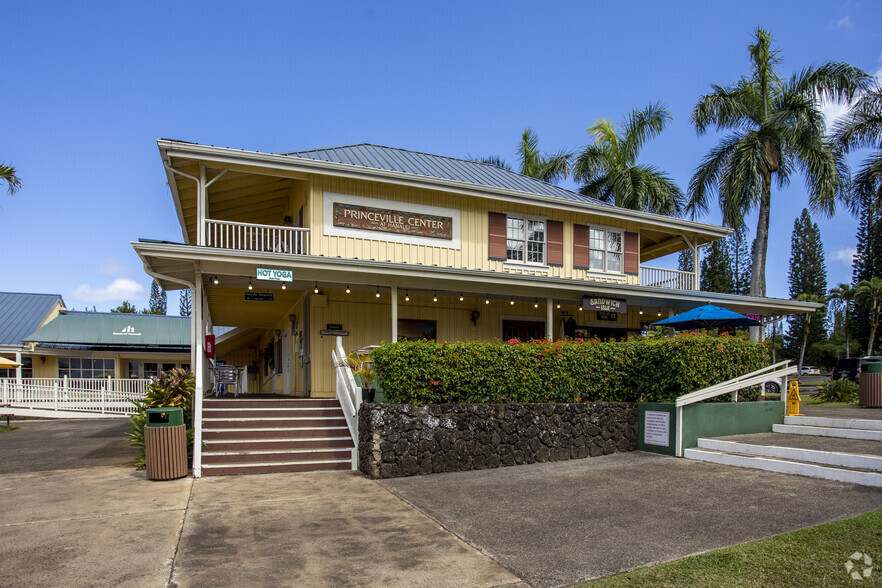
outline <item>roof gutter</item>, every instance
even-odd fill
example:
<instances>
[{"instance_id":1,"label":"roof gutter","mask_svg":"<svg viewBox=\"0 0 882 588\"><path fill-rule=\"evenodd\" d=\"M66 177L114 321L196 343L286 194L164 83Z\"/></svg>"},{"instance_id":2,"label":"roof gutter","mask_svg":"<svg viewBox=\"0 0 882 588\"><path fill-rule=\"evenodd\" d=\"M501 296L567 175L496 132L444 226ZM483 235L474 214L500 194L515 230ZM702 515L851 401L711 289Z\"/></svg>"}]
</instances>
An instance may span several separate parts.
<instances>
[{"instance_id":1,"label":"roof gutter","mask_svg":"<svg viewBox=\"0 0 882 588\"><path fill-rule=\"evenodd\" d=\"M391 183L420 188L439 190L489 199L509 201L513 198L535 205L574 212L589 213L609 218L625 219L673 230L699 233L714 239L724 238L734 231L729 228L613 206L565 200L561 198L488 186L477 189L475 184L400 172L370 168L346 164L306 159L291 156L215 147L160 139L157 143L164 161L170 163L171 158L207 159L222 164L233 164L280 169L303 173L317 173L354 179L373 180L381 179Z\"/></svg>"}]
</instances>

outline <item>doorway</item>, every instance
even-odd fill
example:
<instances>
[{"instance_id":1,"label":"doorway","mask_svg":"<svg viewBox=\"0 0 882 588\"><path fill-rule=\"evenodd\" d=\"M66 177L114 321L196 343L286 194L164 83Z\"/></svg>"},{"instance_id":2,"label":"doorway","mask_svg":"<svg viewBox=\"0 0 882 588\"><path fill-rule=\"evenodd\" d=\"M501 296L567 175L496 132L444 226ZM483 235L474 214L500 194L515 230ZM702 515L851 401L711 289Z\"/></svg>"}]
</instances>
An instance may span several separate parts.
<instances>
[{"instance_id":1,"label":"doorway","mask_svg":"<svg viewBox=\"0 0 882 588\"><path fill-rule=\"evenodd\" d=\"M510 318L512 319L502 319L502 340L507 341L512 339L516 339L523 342L534 340L540 340L545 338L545 321L540 321Z\"/></svg>"}]
</instances>

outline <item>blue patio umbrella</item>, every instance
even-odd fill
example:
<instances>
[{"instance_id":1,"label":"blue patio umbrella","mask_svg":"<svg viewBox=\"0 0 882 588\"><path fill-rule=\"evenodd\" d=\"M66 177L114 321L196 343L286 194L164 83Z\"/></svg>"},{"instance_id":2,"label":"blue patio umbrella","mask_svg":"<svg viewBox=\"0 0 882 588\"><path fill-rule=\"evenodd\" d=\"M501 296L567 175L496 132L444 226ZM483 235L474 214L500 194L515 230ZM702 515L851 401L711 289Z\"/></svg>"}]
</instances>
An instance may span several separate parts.
<instances>
[{"instance_id":1,"label":"blue patio umbrella","mask_svg":"<svg viewBox=\"0 0 882 588\"><path fill-rule=\"evenodd\" d=\"M738 327L761 326L760 322L744 315L713 305L704 305L672 317L652 323L652 326L662 326L671 327L679 330L688 329L728 327Z\"/></svg>"}]
</instances>

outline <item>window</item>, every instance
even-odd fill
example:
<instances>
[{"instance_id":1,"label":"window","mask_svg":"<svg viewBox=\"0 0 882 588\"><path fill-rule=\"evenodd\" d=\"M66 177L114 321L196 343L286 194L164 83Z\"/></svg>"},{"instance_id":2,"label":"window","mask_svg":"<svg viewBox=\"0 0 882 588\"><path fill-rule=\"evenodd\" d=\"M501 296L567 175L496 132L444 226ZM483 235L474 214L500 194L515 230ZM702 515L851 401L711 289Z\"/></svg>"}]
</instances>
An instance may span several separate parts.
<instances>
[{"instance_id":1,"label":"window","mask_svg":"<svg viewBox=\"0 0 882 588\"><path fill-rule=\"evenodd\" d=\"M619 231L600 229L591 227L589 237L589 270L622 273L623 269L623 233Z\"/></svg>"},{"instance_id":2,"label":"window","mask_svg":"<svg viewBox=\"0 0 882 588\"><path fill-rule=\"evenodd\" d=\"M131 379L138 379L140 374L139 363L135 362L129 362L128 365L129 375L127 376Z\"/></svg>"},{"instance_id":3,"label":"window","mask_svg":"<svg viewBox=\"0 0 882 588\"><path fill-rule=\"evenodd\" d=\"M81 378L98 378L115 377L115 360L107 358L59 358L58 371L58 377Z\"/></svg>"},{"instance_id":4,"label":"window","mask_svg":"<svg viewBox=\"0 0 882 588\"><path fill-rule=\"evenodd\" d=\"M507 261L545 265L546 233L546 220L527 217L518 217L509 215L506 219L506 257Z\"/></svg>"},{"instance_id":5,"label":"window","mask_svg":"<svg viewBox=\"0 0 882 588\"><path fill-rule=\"evenodd\" d=\"M21 378L33 378L33 357L22 357L20 362L21 364ZM0 378L16 378L16 368L6 368L4 369L0 369Z\"/></svg>"},{"instance_id":6,"label":"window","mask_svg":"<svg viewBox=\"0 0 882 588\"><path fill-rule=\"evenodd\" d=\"M158 363L146 362L143 365L143 378L147 379L152 378L158 378L159 374Z\"/></svg>"}]
</instances>

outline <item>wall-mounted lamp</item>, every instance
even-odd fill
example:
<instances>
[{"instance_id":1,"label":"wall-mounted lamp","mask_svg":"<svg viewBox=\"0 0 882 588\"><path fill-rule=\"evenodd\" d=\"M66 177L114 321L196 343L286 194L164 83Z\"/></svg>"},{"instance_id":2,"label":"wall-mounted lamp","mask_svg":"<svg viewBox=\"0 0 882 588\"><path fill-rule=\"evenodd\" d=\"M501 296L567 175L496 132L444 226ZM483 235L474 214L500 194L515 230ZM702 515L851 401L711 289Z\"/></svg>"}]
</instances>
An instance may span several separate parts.
<instances>
[{"instance_id":1,"label":"wall-mounted lamp","mask_svg":"<svg viewBox=\"0 0 882 588\"><path fill-rule=\"evenodd\" d=\"M471 315L470 315L473 325L476 325L476 323L479 318L481 313L477 310L476 309L471 311Z\"/></svg>"}]
</instances>

